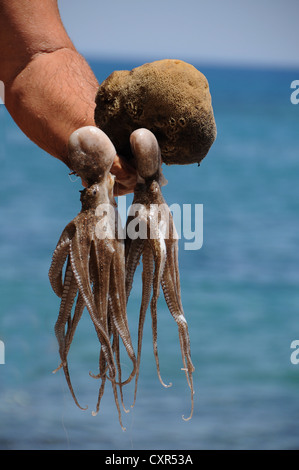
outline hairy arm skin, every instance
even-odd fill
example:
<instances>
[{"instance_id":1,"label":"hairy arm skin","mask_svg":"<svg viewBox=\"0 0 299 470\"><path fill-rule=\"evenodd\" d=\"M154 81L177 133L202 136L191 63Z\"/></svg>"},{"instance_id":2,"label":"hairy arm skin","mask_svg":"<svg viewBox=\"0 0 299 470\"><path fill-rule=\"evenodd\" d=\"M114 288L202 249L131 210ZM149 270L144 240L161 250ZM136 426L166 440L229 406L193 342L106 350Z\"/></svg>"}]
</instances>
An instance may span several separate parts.
<instances>
[{"instance_id":1,"label":"hairy arm skin","mask_svg":"<svg viewBox=\"0 0 299 470\"><path fill-rule=\"evenodd\" d=\"M15 122L26 135L41 148L69 166L67 148L68 139L72 132L82 126L95 125L94 120L95 96L98 86L97 80L85 59L77 52L62 23L56 0L0 0L0 77L5 87L5 105ZM131 169L117 156L111 170L116 177L118 194L125 194L133 190L136 179L135 172Z\"/></svg>"}]
</instances>

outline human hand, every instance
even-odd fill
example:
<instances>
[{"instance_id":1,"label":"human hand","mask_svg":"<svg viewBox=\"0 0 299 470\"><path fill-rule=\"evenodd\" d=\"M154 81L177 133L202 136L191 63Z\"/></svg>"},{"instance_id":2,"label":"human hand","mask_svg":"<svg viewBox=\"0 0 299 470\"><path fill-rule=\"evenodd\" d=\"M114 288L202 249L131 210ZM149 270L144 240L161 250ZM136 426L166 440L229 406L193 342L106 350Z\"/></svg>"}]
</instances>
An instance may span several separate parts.
<instances>
[{"instance_id":1,"label":"human hand","mask_svg":"<svg viewBox=\"0 0 299 470\"><path fill-rule=\"evenodd\" d=\"M136 169L127 163L123 158L118 155L116 155L112 166L110 171L115 176L114 195L119 196L127 194L133 192L137 181L137 174Z\"/></svg>"}]
</instances>

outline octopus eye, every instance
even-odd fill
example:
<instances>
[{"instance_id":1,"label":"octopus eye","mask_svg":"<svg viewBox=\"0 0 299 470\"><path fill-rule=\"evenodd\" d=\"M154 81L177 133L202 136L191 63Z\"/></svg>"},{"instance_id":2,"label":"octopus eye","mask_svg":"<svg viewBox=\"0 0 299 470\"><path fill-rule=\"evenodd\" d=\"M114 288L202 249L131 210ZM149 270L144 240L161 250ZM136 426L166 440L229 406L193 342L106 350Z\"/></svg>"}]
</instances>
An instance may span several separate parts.
<instances>
[{"instance_id":1,"label":"octopus eye","mask_svg":"<svg viewBox=\"0 0 299 470\"><path fill-rule=\"evenodd\" d=\"M157 192L158 188L157 189L157 184L154 182L153 182L150 187L150 191L154 193L155 192Z\"/></svg>"}]
</instances>

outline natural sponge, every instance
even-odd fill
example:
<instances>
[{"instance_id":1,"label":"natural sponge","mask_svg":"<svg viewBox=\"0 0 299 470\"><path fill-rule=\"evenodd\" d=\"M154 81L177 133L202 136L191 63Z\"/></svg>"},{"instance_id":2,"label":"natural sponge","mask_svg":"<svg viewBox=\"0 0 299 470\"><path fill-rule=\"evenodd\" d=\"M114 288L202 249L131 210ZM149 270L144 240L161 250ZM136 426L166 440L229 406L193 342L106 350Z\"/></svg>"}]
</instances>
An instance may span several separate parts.
<instances>
[{"instance_id":1,"label":"natural sponge","mask_svg":"<svg viewBox=\"0 0 299 470\"><path fill-rule=\"evenodd\" d=\"M95 119L96 125L104 131L110 138L119 154L128 159L132 157L129 139L132 132L139 128L146 128L153 132L157 139L161 149L162 161L167 164L187 164L199 162L205 157L216 137L216 126L211 101L208 82L205 76L192 65L180 60L165 59L145 64L130 71L115 71L100 85L96 97Z\"/></svg>"}]
</instances>

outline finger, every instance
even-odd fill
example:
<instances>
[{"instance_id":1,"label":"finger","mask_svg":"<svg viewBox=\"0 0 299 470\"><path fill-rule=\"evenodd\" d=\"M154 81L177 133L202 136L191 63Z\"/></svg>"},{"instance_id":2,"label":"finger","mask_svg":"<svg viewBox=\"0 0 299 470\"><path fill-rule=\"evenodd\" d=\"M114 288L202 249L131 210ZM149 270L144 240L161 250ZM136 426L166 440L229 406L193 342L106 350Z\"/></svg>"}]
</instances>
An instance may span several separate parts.
<instances>
[{"instance_id":1,"label":"finger","mask_svg":"<svg viewBox=\"0 0 299 470\"><path fill-rule=\"evenodd\" d=\"M136 169L131 166L123 159L120 156L116 155L112 166L110 171L116 177L115 181L114 192L115 195L122 195L132 193L136 185L137 180L137 176Z\"/></svg>"}]
</instances>

